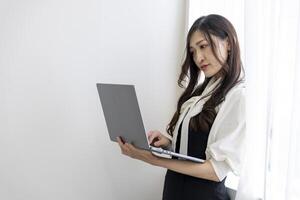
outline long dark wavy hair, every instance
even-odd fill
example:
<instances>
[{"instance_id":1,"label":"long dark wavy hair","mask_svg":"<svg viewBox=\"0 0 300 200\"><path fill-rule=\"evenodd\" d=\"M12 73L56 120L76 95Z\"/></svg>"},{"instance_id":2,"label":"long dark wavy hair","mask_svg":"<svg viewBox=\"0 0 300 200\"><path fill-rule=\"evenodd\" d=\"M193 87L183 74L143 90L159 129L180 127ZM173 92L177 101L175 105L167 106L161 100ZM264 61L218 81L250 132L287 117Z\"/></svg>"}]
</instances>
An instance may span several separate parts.
<instances>
[{"instance_id":1,"label":"long dark wavy hair","mask_svg":"<svg viewBox=\"0 0 300 200\"><path fill-rule=\"evenodd\" d=\"M192 53L189 50L189 45L192 34L196 31L200 31L204 35L210 46L215 57L222 65L222 67L218 73L218 76L221 77L221 81L216 89L212 92L210 97L204 105L202 111L191 119L189 125L191 129L197 132L203 132L208 133L215 119L217 113L215 108L224 101L226 95L230 89L245 78L240 76L244 72L241 60L239 44L236 32L233 26L225 17L214 14L203 16L197 19L189 30L186 41L186 56L181 68L181 72L178 81L179 87L183 88L183 82L188 80L188 85L180 97L177 104L177 109L167 127L168 134L172 135L179 117L182 104L190 98L192 97L201 95L211 78L205 78L204 82L200 85L198 85L198 81L201 75L200 70L194 62ZM222 63L216 52L218 51L216 45L212 39L212 35L224 40L227 38L230 49L230 53L229 53L226 61Z\"/></svg>"}]
</instances>

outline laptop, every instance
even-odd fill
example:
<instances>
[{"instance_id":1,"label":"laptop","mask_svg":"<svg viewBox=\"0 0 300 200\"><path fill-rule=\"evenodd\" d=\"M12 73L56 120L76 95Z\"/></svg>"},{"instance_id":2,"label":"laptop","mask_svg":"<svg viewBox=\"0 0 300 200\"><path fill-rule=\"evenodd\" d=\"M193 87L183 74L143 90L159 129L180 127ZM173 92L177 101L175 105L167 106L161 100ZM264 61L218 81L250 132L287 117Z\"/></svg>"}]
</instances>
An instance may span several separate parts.
<instances>
[{"instance_id":1,"label":"laptop","mask_svg":"<svg viewBox=\"0 0 300 200\"><path fill-rule=\"evenodd\" d=\"M115 84L97 83L97 88L99 95L108 131L111 141L117 142L117 137L121 136L124 141L133 145L138 148L161 154L164 154L176 157L180 159L189 160L195 162L201 163L205 162L205 160L177 153L164 149L152 146L149 143L147 135L145 131L141 114L139 107L134 85Z\"/></svg>"}]
</instances>

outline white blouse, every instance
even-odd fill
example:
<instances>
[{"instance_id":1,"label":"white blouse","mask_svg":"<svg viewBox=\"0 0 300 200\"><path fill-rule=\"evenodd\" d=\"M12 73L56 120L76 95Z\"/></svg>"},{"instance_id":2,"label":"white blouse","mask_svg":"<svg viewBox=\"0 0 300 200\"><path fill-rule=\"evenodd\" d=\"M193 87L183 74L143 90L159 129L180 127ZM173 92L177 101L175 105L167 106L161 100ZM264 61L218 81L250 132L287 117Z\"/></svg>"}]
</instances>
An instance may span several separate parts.
<instances>
[{"instance_id":1,"label":"white blouse","mask_svg":"<svg viewBox=\"0 0 300 200\"><path fill-rule=\"evenodd\" d=\"M246 115L245 106L245 87L243 82L240 82L229 91L225 97L225 100L216 108L217 114L210 131L207 144L206 152L206 159L210 161L220 181L224 179L230 171L239 176L245 151L246 124L245 119ZM214 81L212 78L201 95L193 97L186 101L182 106L180 111L180 115L174 130L172 140L172 149L174 152L177 138L179 125L182 123L180 146L180 153L187 155L189 121L194 116L200 113L204 104L209 98L212 91L219 86L220 79Z\"/></svg>"}]
</instances>

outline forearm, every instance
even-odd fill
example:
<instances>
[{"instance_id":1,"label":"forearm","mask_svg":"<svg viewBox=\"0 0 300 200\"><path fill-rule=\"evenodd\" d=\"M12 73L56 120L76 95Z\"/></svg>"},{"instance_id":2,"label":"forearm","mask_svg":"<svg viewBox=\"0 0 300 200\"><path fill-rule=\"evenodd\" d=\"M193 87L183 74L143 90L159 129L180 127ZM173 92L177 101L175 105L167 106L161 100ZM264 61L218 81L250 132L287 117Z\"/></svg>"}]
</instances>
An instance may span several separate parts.
<instances>
[{"instance_id":1,"label":"forearm","mask_svg":"<svg viewBox=\"0 0 300 200\"><path fill-rule=\"evenodd\" d=\"M153 153L146 150L137 149L132 145L127 143L123 144L120 138L117 138L119 146L120 146L122 153L135 159L137 159L148 163L153 165L162 167L187 175L205 179L209 180L216 181L218 182L219 180L212 166L212 164L208 161L202 164L203 163L197 163L189 161L178 160L166 158L159 157L154 155Z\"/></svg>"},{"instance_id":2,"label":"forearm","mask_svg":"<svg viewBox=\"0 0 300 200\"><path fill-rule=\"evenodd\" d=\"M195 177L214 181L218 182L220 181L217 176L214 170L212 165L209 161L205 161L205 163L197 163L189 161L179 160L164 158L158 157L154 164L154 165L166 168L176 172Z\"/></svg>"}]
</instances>

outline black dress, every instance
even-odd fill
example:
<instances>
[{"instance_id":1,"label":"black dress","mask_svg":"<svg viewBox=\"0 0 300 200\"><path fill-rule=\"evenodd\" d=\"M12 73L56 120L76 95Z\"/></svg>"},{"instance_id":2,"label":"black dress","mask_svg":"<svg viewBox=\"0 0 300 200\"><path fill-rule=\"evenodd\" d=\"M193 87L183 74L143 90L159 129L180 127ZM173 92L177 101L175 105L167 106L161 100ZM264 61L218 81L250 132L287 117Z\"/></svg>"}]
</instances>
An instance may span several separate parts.
<instances>
[{"instance_id":1,"label":"black dress","mask_svg":"<svg viewBox=\"0 0 300 200\"><path fill-rule=\"evenodd\" d=\"M169 170L168 169L165 178L164 188L163 193L163 200L229 200L229 196L227 195L225 185L224 186L225 178L222 182L217 182L190 176L179 173ZM207 146L208 133L204 133L194 132L189 129L188 138L188 155L202 159L206 159L205 151ZM176 146L176 152L179 152L181 132L180 133L181 127L180 125ZM173 160L178 158L172 157Z\"/></svg>"}]
</instances>

